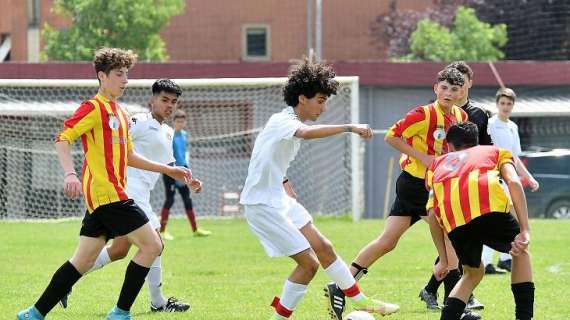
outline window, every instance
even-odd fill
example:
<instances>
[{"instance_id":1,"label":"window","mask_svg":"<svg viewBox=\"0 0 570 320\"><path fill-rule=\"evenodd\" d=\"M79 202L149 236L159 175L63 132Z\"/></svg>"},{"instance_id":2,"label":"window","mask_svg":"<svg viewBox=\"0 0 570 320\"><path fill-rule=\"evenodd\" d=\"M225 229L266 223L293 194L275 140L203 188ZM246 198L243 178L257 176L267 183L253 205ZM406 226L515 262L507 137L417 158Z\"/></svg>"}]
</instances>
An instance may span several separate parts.
<instances>
[{"instance_id":1,"label":"window","mask_svg":"<svg viewBox=\"0 0 570 320\"><path fill-rule=\"evenodd\" d=\"M270 29L268 25L244 25L242 28L242 59L253 61L259 60L264 61L270 60Z\"/></svg>"}]
</instances>

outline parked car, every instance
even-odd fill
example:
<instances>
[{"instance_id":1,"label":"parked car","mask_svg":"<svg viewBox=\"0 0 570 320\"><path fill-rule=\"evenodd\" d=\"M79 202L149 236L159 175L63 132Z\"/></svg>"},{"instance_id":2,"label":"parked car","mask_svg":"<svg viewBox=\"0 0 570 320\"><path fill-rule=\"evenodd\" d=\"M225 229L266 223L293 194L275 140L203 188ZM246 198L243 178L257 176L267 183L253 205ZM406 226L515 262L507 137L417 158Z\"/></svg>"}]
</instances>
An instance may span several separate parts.
<instances>
[{"instance_id":1,"label":"parked car","mask_svg":"<svg viewBox=\"0 0 570 320\"><path fill-rule=\"evenodd\" d=\"M523 156L520 157L530 172L540 184L540 189L536 192L526 191L529 214L532 217L541 217L559 219L570 219L570 149L556 149L534 148L533 150L524 152Z\"/></svg>"}]
</instances>

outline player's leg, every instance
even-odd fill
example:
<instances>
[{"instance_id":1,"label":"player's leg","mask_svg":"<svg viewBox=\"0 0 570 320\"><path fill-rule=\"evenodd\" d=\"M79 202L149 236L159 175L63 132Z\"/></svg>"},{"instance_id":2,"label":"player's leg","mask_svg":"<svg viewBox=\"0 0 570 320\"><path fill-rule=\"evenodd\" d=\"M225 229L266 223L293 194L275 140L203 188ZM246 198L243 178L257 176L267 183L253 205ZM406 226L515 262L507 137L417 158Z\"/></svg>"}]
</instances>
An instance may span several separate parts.
<instances>
[{"instance_id":1,"label":"player's leg","mask_svg":"<svg viewBox=\"0 0 570 320\"><path fill-rule=\"evenodd\" d=\"M34 305L18 313L18 319L34 320L43 319L64 296L70 291L72 287L81 277L86 272L91 268L98 254L105 245L105 237L97 234L100 230L95 226L97 223L93 221L91 214L86 214L86 218L84 219L78 246L74 255L70 260L65 262L54 274L49 284L40 297ZM85 235L90 233L91 236Z\"/></svg>"},{"instance_id":2,"label":"player's leg","mask_svg":"<svg viewBox=\"0 0 570 320\"><path fill-rule=\"evenodd\" d=\"M172 241L173 237L165 231L166 226L169 218L170 210L174 202L175 190L175 180L167 175L163 175L163 181L165 193L165 200L162 207L161 212L160 231L162 234L164 239Z\"/></svg>"},{"instance_id":3,"label":"player's leg","mask_svg":"<svg viewBox=\"0 0 570 320\"><path fill-rule=\"evenodd\" d=\"M189 188L185 185L177 187L177 188L183 200L184 205L186 214L191 226L194 236L207 236L211 235L211 232L207 230L199 228L197 226L195 214Z\"/></svg>"}]
</instances>

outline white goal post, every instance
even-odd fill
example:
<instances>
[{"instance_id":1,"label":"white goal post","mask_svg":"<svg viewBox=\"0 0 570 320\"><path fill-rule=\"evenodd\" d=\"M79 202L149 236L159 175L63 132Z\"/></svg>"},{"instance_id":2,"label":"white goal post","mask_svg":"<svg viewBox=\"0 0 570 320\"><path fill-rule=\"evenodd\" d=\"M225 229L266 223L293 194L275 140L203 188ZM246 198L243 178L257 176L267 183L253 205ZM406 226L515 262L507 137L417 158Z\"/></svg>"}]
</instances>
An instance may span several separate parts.
<instances>
[{"instance_id":1,"label":"white goal post","mask_svg":"<svg viewBox=\"0 0 570 320\"><path fill-rule=\"evenodd\" d=\"M89 99L96 93L99 83L95 80L64 80L0 79L0 219L46 219L83 216L83 201L70 201L62 195L62 170L59 166L53 142L65 119L71 115L83 100ZM197 214L203 216L224 216L224 202L229 194L239 193L245 180L249 158L255 138L271 114L278 112L285 107L282 96L282 87L287 78L227 78L223 79L172 79L184 90L178 107L187 113L189 138L189 162L195 176L203 180L206 185L202 194L192 196ZM292 164L288 175L303 205L314 215L351 215L356 222L362 216L364 200L363 163L363 144L358 136L351 134L343 134L325 139L304 141L296 159ZM359 88L358 77L337 77L341 85L337 94L329 99L327 110L316 123L338 124L359 122ZM147 112L153 80L130 80L124 96L118 102L130 113ZM159 180L150 200L156 212L160 210L164 197L163 182ZM81 170L82 158L81 143L75 142L73 152L77 170ZM177 200L173 211L181 214L182 202Z\"/></svg>"}]
</instances>

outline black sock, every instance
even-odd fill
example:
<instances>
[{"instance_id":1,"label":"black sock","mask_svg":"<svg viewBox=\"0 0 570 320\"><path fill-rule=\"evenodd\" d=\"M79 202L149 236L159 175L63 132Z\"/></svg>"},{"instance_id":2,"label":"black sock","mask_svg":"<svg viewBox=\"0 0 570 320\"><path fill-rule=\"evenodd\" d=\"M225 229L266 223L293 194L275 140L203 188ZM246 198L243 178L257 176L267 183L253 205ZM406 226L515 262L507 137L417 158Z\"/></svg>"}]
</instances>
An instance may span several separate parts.
<instances>
[{"instance_id":1,"label":"black sock","mask_svg":"<svg viewBox=\"0 0 570 320\"><path fill-rule=\"evenodd\" d=\"M454 270L450 270L446 277L443 279L445 292L444 295L444 303L454 287L460 279L461 275L458 269L452 269Z\"/></svg>"},{"instance_id":2,"label":"black sock","mask_svg":"<svg viewBox=\"0 0 570 320\"><path fill-rule=\"evenodd\" d=\"M117 303L117 307L125 311L129 311L133 304L145 281L145 279L150 269L139 265L133 261L131 261L128 266L126 270L125 277L118 301Z\"/></svg>"},{"instance_id":3,"label":"black sock","mask_svg":"<svg viewBox=\"0 0 570 320\"><path fill-rule=\"evenodd\" d=\"M366 267L363 267L352 261L351 266L358 270L354 276L355 280L358 281L365 275L367 274L368 270Z\"/></svg>"},{"instance_id":4,"label":"black sock","mask_svg":"<svg viewBox=\"0 0 570 320\"><path fill-rule=\"evenodd\" d=\"M435 275L432 274L431 278L430 279L424 289L428 292L434 294L434 295L438 293L437 292L440 286L443 281L440 281L436 279ZM439 257L437 257L434 263L434 265L438 263L439 261Z\"/></svg>"},{"instance_id":5,"label":"black sock","mask_svg":"<svg viewBox=\"0 0 570 320\"><path fill-rule=\"evenodd\" d=\"M454 297L449 297L446 302L442 311L440 320L459 320L465 309L466 303Z\"/></svg>"},{"instance_id":6,"label":"black sock","mask_svg":"<svg viewBox=\"0 0 570 320\"><path fill-rule=\"evenodd\" d=\"M534 296L534 292L535 288L533 282L524 282L524 283L511 284L511 289L513 293L515 301L516 309L516 320L528 320L532 319L533 315Z\"/></svg>"},{"instance_id":7,"label":"black sock","mask_svg":"<svg viewBox=\"0 0 570 320\"><path fill-rule=\"evenodd\" d=\"M67 260L54 274L46 289L35 304L36 309L45 317L62 298L70 291L72 287L82 276L72 264Z\"/></svg>"}]
</instances>

